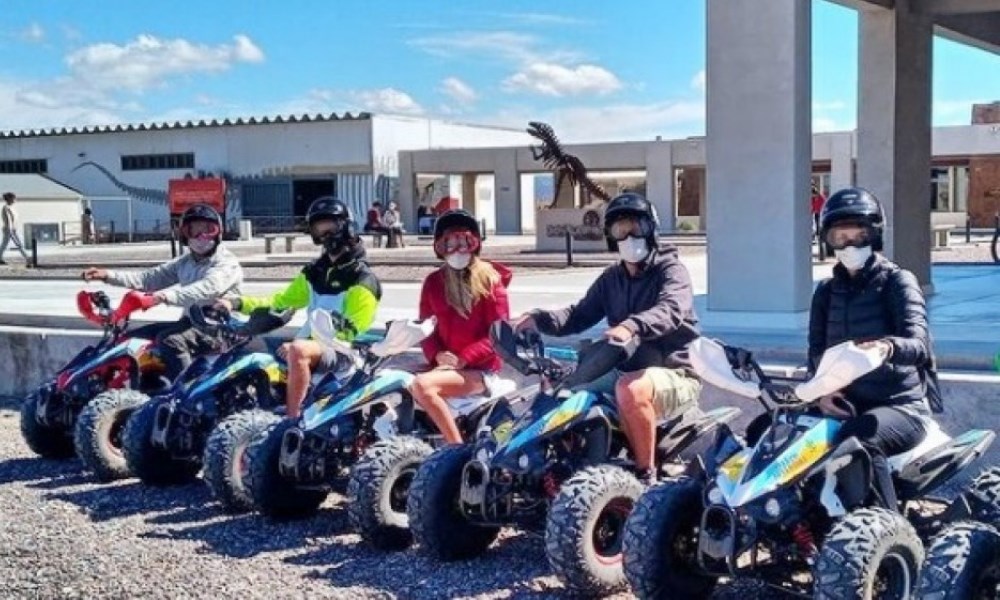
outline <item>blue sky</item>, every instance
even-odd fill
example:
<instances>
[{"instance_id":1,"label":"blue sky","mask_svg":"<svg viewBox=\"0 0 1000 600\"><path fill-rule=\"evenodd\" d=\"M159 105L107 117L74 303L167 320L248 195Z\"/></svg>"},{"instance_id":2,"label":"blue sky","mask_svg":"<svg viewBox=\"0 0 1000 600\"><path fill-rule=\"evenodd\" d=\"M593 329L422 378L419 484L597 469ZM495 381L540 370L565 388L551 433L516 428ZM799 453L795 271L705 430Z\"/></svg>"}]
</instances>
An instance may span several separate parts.
<instances>
[{"instance_id":1,"label":"blue sky","mask_svg":"<svg viewBox=\"0 0 1000 600\"><path fill-rule=\"evenodd\" d=\"M247 3L232 0L153 2L106 0L100 3L0 0L0 129L10 129L294 113L363 111L421 115L523 128L528 120L548 120L564 139L575 141L669 138L704 134L705 0L575 1L436 2L351 0ZM857 13L825 0L813 0L814 129L819 130L851 129L855 123L857 64ZM934 47L934 124L968 124L973 102L1000 100L1000 57L937 38Z\"/></svg>"}]
</instances>

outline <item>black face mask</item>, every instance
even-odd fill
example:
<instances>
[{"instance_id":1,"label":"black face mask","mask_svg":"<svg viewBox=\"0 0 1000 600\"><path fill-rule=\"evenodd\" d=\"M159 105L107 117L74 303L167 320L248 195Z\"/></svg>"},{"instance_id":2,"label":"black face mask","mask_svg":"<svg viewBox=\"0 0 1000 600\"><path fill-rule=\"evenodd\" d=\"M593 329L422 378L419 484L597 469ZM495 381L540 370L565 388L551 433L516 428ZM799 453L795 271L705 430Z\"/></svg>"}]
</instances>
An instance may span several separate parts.
<instances>
[{"instance_id":1,"label":"black face mask","mask_svg":"<svg viewBox=\"0 0 1000 600\"><path fill-rule=\"evenodd\" d=\"M343 235L333 232L329 232L321 238L321 244L326 252L331 255L337 255L346 247L346 241Z\"/></svg>"}]
</instances>

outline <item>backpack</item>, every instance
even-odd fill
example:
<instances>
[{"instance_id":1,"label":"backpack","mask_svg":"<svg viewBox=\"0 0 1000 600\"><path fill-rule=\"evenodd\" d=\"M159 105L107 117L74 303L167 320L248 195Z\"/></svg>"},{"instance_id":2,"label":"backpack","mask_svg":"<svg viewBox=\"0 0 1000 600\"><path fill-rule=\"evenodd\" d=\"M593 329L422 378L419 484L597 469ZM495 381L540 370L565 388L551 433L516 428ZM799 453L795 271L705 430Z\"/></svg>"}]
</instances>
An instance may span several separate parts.
<instances>
[{"instance_id":1,"label":"backpack","mask_svg":"<svg viewBox=\"0 0 1000 600\"><path fill-rule=\"evenodd\" d=\"M932 337L928 329L928 346L929 358L923 365L917 365L917 370L925 390L925 396L933 413L942 413L944 409L944 404L937 372L936 357L933 348ZM883 300L888 312L891 312L891 306L888 299L888 291L890 286L897 285L897 274L902 270L896 265L889 273L886 284L883 288Z\"/></svg>"}]
</instances>

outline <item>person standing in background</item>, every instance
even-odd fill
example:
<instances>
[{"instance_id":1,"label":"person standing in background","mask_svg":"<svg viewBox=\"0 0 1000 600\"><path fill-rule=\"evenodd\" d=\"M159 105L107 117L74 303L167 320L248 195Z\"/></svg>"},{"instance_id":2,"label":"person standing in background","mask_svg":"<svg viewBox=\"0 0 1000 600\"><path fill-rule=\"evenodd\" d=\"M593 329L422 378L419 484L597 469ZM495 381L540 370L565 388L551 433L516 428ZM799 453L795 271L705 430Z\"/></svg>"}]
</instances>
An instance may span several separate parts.
<instances>
[{"instance_id":1,"label":"person standing in background","mask_svg":"<svg viewBox=\"0 0 1000 600\"><path fill-rule=\"evenodd\" d=\"M8 264L3 260L3 255L10 243L20 252L25 262L26 266L30 266L30 260L19 237L17 230L17 215L14 206L16 197L14 193L6 191L3 195L4 206L0 210L0 217L2 221L2 241L0 241L0 265L4 265Z\"/></svg>"},{"instance_id":2,"label":"person standing in background","mask_svg":"<svg viewBox=\"0 0 1000 600\"><path fill-rule=\"evenodd\" d=\"M88 245L95 243L95 226L92 211L89 207L84 209L81 218L81 244Z\"/></svg>"},{"instance_id":3,"label":"person standing in background","mask_svg":"<svg viewBox=\"0 0 1000 600\"><path fill-rule=\"evenodd\" d=\"M813 183L811 190L811 211L814 227L814 235L819 235L820 227L820 215L826 200L815 183Z\"/></svg>"}]
</instances>

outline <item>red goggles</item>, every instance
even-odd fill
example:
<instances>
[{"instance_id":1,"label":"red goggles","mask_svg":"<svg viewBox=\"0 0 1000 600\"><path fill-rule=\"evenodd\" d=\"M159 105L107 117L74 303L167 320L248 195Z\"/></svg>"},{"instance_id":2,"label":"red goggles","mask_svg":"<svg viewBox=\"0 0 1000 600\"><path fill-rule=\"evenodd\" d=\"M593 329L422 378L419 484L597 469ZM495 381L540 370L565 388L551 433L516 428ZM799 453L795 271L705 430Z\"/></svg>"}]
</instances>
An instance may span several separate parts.
<instances>
[{"instance_id":1,"label":"red goggles","mask_svg":"<svg viewBox=\"0 0 1000 600\"><path fill-rule=\"evenodd\" d=\"M437 252L442 255L447 255L461 252L473 254L480 249L480 240L469 231L457 231L445 234L435 242L434 247Z\"/></svg>"},{"instance_id":2,"label":"red goggles","mask_svg":"<svg viewBox=\"0 0 1000 600\"><path fill-rule=\"evenodd\" d=\"M213 239L218 236L221 232L220 228L217 223L206 221L193 221L183 226L182 231L183 235L190 239Z\"/></svg>"}]
</instances>

